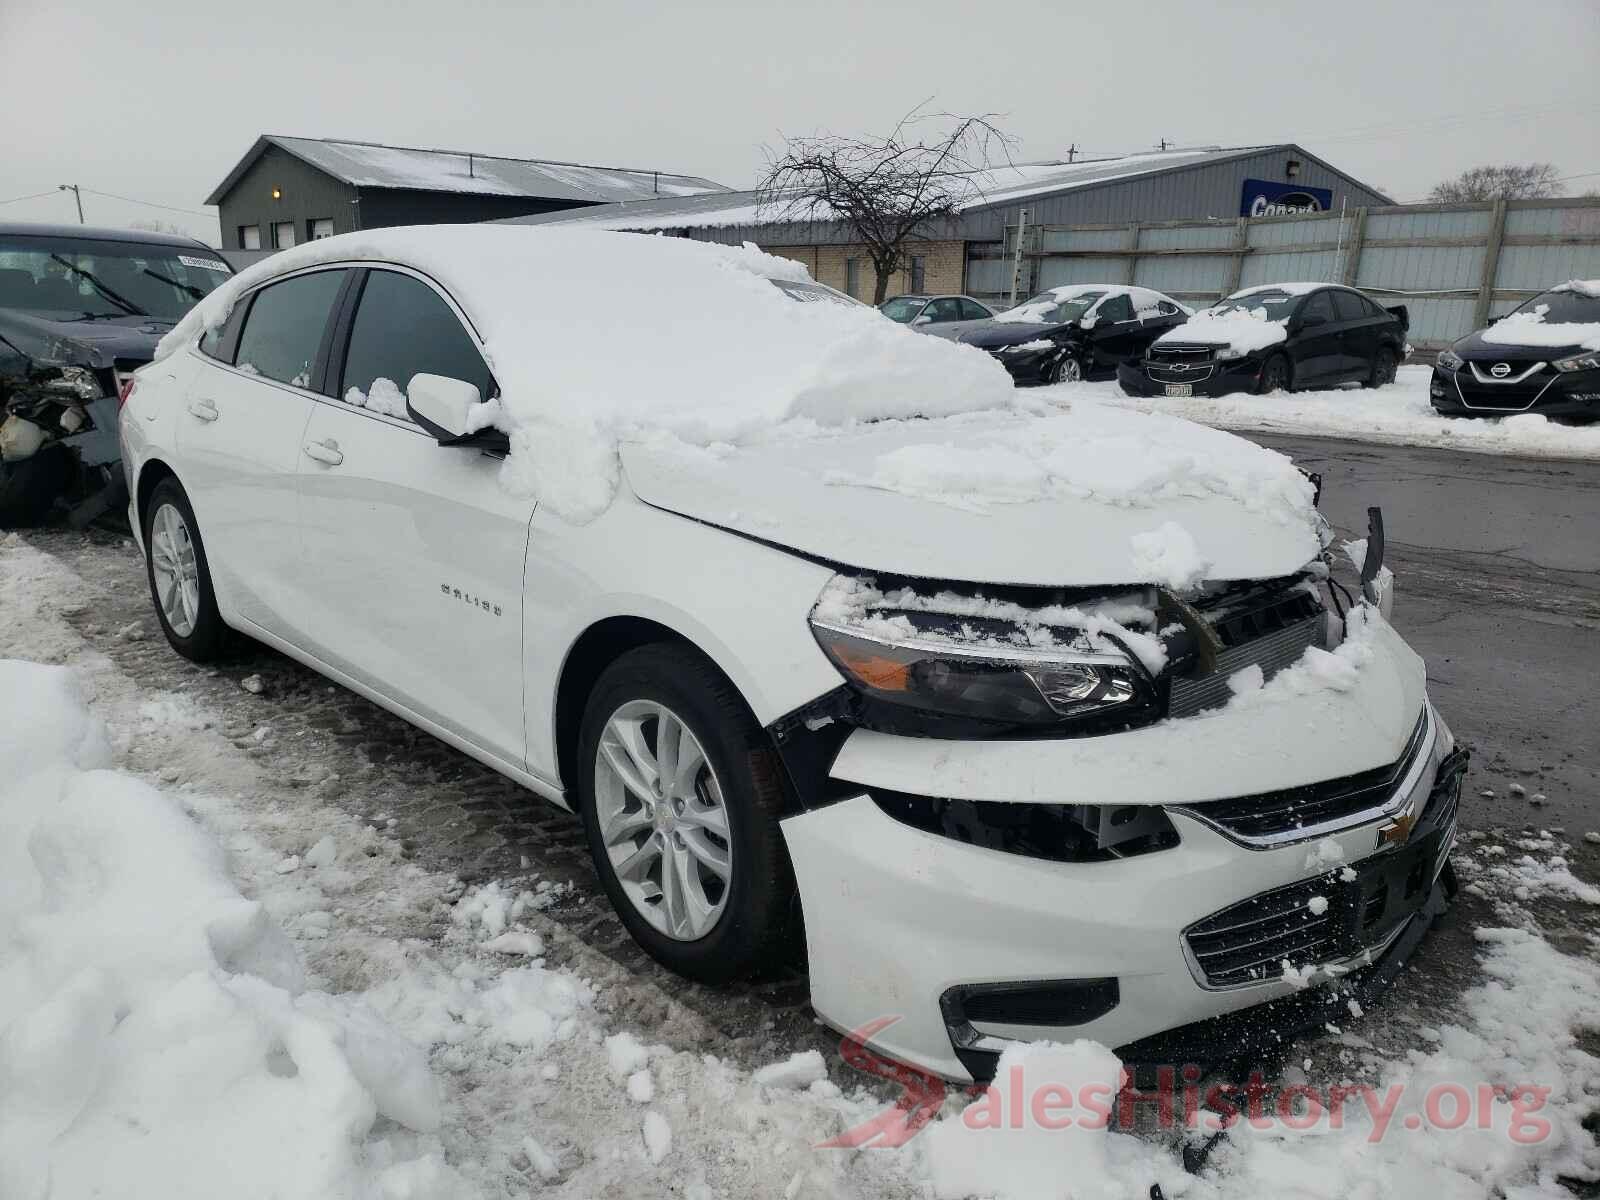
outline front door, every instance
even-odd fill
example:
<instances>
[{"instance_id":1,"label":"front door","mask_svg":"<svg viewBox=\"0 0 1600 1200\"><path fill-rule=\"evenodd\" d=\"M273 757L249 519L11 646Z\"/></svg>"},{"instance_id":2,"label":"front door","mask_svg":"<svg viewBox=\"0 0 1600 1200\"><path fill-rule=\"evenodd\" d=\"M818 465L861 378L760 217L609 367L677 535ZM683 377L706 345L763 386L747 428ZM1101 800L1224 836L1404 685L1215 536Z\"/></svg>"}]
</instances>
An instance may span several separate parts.
<instances>
[{"instance_id":1,"label":"front door","mask_svg":"<svg viewBox=\"0 0 1600 1200\"><path fill-rule=\"evenodd\" d=\"M473 382L487 396L494 383L473 338L450 303L423 278L396 270L372 269L365 277L349 331L336 394L316 403L298 449L301 568L309 594L304 649L409 709L519 769L525 765L522 696L522 580L533 501L512 496L498 484L500 460L473 447L443 447L405 416L404 389L414 374L430 373Z\"/></svg>"},{"instance_id":2,"label":"front door","mask_svg":"<svg viewBox=\"0 0 1600 1200\"><path fill-rule=\"evenodd\" d=\"M302 434L316 401L311 391L331 311L348 272L334 268L289 277L238 301L247 306L236 342L224 352L209 336L177 419L176 442L184 471L181 481L194 508L215 586L224 607L266 630L286 637L292 631L297 604L296 481Z\"/></svg>"},{"instance_id":3,"label":"front door","mask_svg":"<svg viewBox=\"0 0 1600 1200\"><path fill-rule=\"evenodd\" d=\"M1328 291L1318 291L1306 298L1295 319L1298 323L1298 332L1291 335L1288 346L1293 360L1294 384L1299 387L1335 382L1343 377L1344 365L1340 328Z\"/></svg>"},{"instance_id":4,"label":"front door","mask_svg":"<svg viewBox=\"0 0 1600 1200\"><path fill-rule=\"evenodd\" d=\"M1135 311L1131 298L1124 292L1103 299L1093 313L1094 324L1087 330L1094 360L1093 369L1097 371L1113 370L1121 363L1139 358L1149 339L1145 338L1142 324Z\"/></svg>"}]
</instances>

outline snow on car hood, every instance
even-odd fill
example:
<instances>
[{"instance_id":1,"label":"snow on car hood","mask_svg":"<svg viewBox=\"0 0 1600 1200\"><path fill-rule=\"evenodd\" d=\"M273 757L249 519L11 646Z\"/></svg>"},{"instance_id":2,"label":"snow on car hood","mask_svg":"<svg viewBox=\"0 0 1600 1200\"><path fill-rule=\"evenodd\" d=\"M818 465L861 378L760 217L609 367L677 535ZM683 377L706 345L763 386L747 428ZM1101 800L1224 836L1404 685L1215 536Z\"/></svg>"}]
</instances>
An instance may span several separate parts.
<instances>
[{"instance_id":1,"label":"snow on car hood","mask_svg":"<svg viewBox=\"0 0 1600 1200\"><path fill-rule=\"evenodd\" d=\"M646 503L852 568L955 582L1073 587L1157 583L1186 589L1202 581L1268 578L1295 573L1319 553L1321 523L1313 505L1313 486L1284 456L1231 435L1174 418L1077 401L1066 411L973 414L927 421L887 421L821 436L774 436L761 441L709 450L662 437L623 444L622 461L629 486Z\"/></svg>"},{"instance_id":2,"label":"snow on car hood","mask_svg":"<svg viewBox=\"0 0 1600 1200\"><path fill-rule=\"evenodd\" d=\"M505 429L512 446L501 476L506 487L573 521L587 521L609 506L618 480L616 445L621 437L666 433L699 445L744 438L790 422L826 429L864 420L1007 409L1015 403L1010 377L986 354L948 341L920 336L861 304L795 301L771 281L810 279L802 265L755 250L638 234L487 224L389 228L320 239L270 257L227 281L198 305L160 346L162 356L222 323L240 293L279 274L319 263L368 260L400 262L429 274L453 295L482 337L502 398L485 406L480 423Z\"/></svg>"},{"instance_id":3,"label":"snow on car hood","mask_svg":"<svg viewBox=\"0 0 1600 1200\"><path fill-rule=\"evenodd\" d=\"M1546 322L1543 317L1549 306L1540 305L1531 310L1513 313L1490 326L1478 335L1483 342L1498 345L1556 349L1600 350L1600 322ZM1590 281L1575 281L1564 288L1578 290L1576 284Z\"/></svg>"},{"instance_id":4,"label":"snow on car hood","mask_svg":"<svg viewBox=\"0 0 1600 1200\"><path fill-rule=\"evenodd\" d=\"M1228 347L1248 354L1286 340L1287 330L1285 321L1270 319L1265 308L1249 309L1231 305L1204 310L1189 318L1186 323L1168 330L1156 339L1155 345L1192 344Z\"/></svg>"}]
</instances>

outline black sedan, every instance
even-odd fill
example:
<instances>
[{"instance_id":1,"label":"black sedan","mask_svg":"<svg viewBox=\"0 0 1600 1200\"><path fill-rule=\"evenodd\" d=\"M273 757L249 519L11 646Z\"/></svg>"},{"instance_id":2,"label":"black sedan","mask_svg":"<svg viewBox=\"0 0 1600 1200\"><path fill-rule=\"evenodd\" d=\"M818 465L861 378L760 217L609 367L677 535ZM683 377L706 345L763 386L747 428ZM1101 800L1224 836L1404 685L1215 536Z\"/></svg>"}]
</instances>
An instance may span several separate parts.
<instances>
[{"instance_id":1,"label":"black sedan","mask_svg":"<svg viewBox=\"0 0 1600 1200\"><path fill-rule=\"evenodd\" d=\"M1162 294L1145 288L1106 284L1082 284L1054 288L990 320L964 326L946 333L936 328L930 331L988 351L1007 368L1016 383L1058 383L1113 376L1121 364L1141 357L1154 340L1185 321L1191 311Z\"/></svg>"},{"instance_id":2,"label":"black sedan","mask_svg":"<svg viewBox=\"0 0 1600 1200\"><path fill-rule=\"evenodd\" d=\"M178 236L72 226L0 224L0 528L36 524L63 503L73 524L82 524L109 510L120 510L123 484L117 425L119 392L137 368L151 361L160 338L232 271L217 253L200 242Z\"/></svg>"},{"instance_id":3,"label":"black sedan","mask_svg":"<svg viewBox=\"0 0 1600 1200\"><path fill-rule=\"evenodd\" d=\"M1430 402L1441 415L1496 417L1529 412L1561 417L1600 418L1600 281L1564 283L1524 303L1508 318L1459 340L1438 356L1430 386Z\"/></svg>"},{"instance_id":4,"label":"black sedan","mask_svg":"<svg viewBox=\"0 0 1600 1200\"><path fill-rule=\"evenodd\" d=\"M1246 289L1195 316L1185 327L1156 340L1142 361L1121 366L1117 377L1125 393L1142 396L1213 396L1236 392L1266 393L1358 382L1371 388L1390 383L1409 350L1404 339L1410 322L1405 306L1384 308L1353 288L1316 283L1282 283Z\"/></svg>"}]
</instances>

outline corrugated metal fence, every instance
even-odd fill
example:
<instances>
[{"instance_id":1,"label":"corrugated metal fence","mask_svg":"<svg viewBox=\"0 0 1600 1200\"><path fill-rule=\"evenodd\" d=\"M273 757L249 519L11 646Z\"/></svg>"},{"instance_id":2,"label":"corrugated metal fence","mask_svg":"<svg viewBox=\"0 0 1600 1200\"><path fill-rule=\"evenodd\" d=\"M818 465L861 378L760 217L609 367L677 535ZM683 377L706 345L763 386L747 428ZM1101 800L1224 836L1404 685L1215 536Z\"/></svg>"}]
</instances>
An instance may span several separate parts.
<instances>
[{"instance_id":1,"label":"corrugated metal fence","mask_svg":"<svg viewBox=\"0 0 1600 1200\"><path fill-rule=\"evenodd\" d=\"M1572 278L1600 278L1600 198L1395 206L1290 216L1114 225L1022 226L1021 255L1017 255L1017 227L1008 227L1006 243L969 243L965 290L978 297L1003 303L1010 295L1014 273L1023 296L1068 283L1107 282L1146 285L1195 306L1206 305L1242 287L1285 281L1329 281L1357 286L1384 304L1406 303L1411 315L1411 344L1421 350L1439 349L1555 283Z\"/></svg>"}]
</instances>

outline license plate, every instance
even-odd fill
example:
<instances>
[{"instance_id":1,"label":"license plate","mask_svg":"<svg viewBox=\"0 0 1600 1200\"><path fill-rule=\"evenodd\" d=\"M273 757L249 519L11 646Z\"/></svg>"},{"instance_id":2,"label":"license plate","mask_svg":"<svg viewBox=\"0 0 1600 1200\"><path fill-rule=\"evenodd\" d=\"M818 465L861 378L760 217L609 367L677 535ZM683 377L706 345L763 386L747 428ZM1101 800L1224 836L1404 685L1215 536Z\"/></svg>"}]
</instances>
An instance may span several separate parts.
<instances>
[{"instance_id":1,"label":"license plate","mask_svg":"<svg viewBox=\"0 0 1600 1200\"><path fill-rule=\"evenodd\" d=\"M1165 387L1165 395L1168 397L1191 397L1193 394L1193 386L1190 384L1167 384Z\"/></svg>"}]
</instances>

